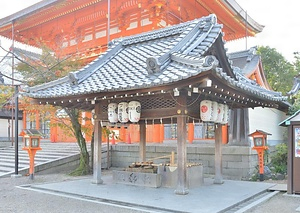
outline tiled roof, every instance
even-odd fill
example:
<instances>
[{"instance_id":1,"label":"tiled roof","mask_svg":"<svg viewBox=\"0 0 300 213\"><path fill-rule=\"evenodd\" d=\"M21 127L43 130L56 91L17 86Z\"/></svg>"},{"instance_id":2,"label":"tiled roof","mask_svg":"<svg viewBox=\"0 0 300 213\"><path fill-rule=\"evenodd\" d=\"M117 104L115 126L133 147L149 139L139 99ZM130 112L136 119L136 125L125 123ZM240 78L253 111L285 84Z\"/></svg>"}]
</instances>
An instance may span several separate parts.
<instances>
[{"instance_id":1,"label":"tiled roof","mask_svg":"<svg viewBox=\"0 0 300 213\"><path fill-rule=\"evenodd\" d=\"M244 75L247 75L252 72L258 66L260 58L260 56L256 54L257 47L253 47L247 50L239 51L231 53L228 54L229 60L231 60L234 67L239 67Z\"/></svg>"},{"instance_id":2,"label":"tiled roof","mask_svg":"<svg viewBox=\"0 0 300 213\"><path fill-rule=\"evenodd\" d=\"M200 57L210 48L221 33L222 26L216 23L216 17L212 15L207 17L163 29L125 38L111 42L111 47L107 52L82 69L56 81L33 87L29 89L28 95L35 98L47 98L78 95L103 92L135 89L152 87L178 81L211 69L216 66L214 57L210 56L206 58Z\"/></svg>"},{"instance_id":3,"label":"tiled roof","mask_svg":"<svg viewBox=\"0 0 300 213\"><path fill-rule=\"evenodd\" d=\"M156 87L178 82L201 74L208 71L214 72L217 77L231 87L262 99L266 99L272 101L285 101L287 97L283 97L280 93L263 89L259 85L243 76L239 68L235 68L231 67L230 62L226 55L222 38L222 25L218 24L215 15L211 15L206 17L159 30L128 37L111 42L111 46L109 50L97 59L80 70L72 73L65 77L55 81L29 88L26 92L25 95L35 98L42 99L47 99L63 97L67 97L71 98L81 95L94 94L98 94L109 92L117 92ZM221 58L217 58L213 54L216 43L219 48L217 51L219 55L223 51L225 56Z\"/></svg>"},{"instance_id":4,"label":"tiled roof","mask_svg":"<svg viewBox=\"0 0 300 213\"><path fill-rule=\"evenodd\" d=\"M12 112L11 110L1 109L0 110L0 119L11 119L12 115L15 115L15 111ZM23 111L19 111L18 114L18 119L22 119L23 117Z\"/></svg>"}]
</instances>

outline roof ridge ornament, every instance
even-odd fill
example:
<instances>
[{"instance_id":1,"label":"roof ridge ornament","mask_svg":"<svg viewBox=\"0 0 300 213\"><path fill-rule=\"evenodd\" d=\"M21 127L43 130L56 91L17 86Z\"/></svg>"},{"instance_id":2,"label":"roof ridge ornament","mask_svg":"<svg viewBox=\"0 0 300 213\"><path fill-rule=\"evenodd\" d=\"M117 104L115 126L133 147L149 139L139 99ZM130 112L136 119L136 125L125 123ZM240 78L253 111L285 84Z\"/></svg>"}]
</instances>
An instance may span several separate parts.
<instances>
[{"instance_id":1,"label":"roof ridge ornament","mask_svg":"<svg viewBox=\"0 0 300 213\"><path fill-rule=\"evenodd\" d=\"M180 37L181 38L174 46L169 49L167 49L159 56L152 56L148 57L146 61L148 74L152 74L161 71L171 59L171 54L175 52L181 51L185 48L187 47L194 42L196 37L201 33L204 33L196 43L198 45L205 39L212 29L213 27L217 22L217 18L215 14L211 14L211 15L196 20L190 24L186 31L183 31ZM184 52L192 50L189 48ZM191 48L194 48L194 44L193 47ZM203 30L198 30L201 29Z\"/></svg>"},{"instance_id":2,"label":"roof ridge ornament","mask_svg":"<svg viewBox=\"0 0 300 213\"><path fill-rule=\"evenodd\" d=\"M254 56L255 54L256 56L257 47L255 46L253 47L252 47L249 49L247 54L248 54L246 61L247 59L247 62L251 61Z\"/></svg>"},{"instance_id":3,"label":"roof ridge ornament","mask_svg":"<svg viewBox=\"0 0 300 213\"><path fill-rule=\"evenodd\" d=\"M68 75L69 81L71 85L78 85L78 78L76 73L74 72L70 72Z\"/></svg>"},{"instance_id":4,"label":"roof ridge ornament","mask_svg":"<svg viewBox=\"0 0 300 213\"><path fill-rule=\"evenodd\" d=\"M214 55L208 55L204 57L200 57L190 56L185 54L177 53L172 53L171 55L171 59L176 62L191 66L196 67L204 67L209 69L213 69L217 67L219 65L219 61L217 59Z\"/></svg>"}]
</instances>

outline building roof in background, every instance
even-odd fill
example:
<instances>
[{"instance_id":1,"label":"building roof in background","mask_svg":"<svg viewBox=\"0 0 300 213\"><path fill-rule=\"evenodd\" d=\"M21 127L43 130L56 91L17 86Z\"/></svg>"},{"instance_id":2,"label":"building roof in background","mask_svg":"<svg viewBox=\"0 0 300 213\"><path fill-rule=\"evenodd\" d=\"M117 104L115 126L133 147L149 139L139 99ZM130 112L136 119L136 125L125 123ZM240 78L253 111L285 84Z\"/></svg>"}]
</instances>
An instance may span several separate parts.
<instances>
[{"instance_id":1,"label":"building roof in background","mask_svg":"<svg viewBox=\"0 0 300 213\"><path fill-rule=\"evenodd\" d=\"M228 54L229 58L232 62L232 65L240 68L243 75L250 79L256 80L257 83L261 86L269 90L271 90L271 88L268 83L263 69L261 58L261 56L256 53L257 49L257 47L253 47L247 50L239 51L231 53Z\"/></svg>"}]
</instances>

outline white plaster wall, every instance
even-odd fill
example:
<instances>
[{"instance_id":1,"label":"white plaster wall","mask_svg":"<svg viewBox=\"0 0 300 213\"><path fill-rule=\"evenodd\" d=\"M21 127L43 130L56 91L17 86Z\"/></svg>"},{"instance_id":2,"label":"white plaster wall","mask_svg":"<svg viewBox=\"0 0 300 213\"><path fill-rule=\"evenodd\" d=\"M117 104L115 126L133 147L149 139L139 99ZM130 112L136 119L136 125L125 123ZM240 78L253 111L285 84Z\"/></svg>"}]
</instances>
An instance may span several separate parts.
<instances>
[{"instance_id":1,"label":"white plaster wall","mask_svg":"<svg viewBox=\"0 0 300 213\"><path fill-rule=\"evenodd\" d=\"M8 137L8 123L7 119L0 119L0 138L7 137Z\"/></svg>"},{"instance_id":2,"label":"white plaster wall","mask_svg":"<svg viewBox=\"0 0 300 213\"><path fill-rule=\"evenodd\" d=\"M287 131L286 127L281 127L277 125L282 121L287 118L286 114L285 113L273 108L267 108L257 107L253 109L249 109L249 133L251 133L257 130L257 129L262 130L268 133L272 134L267 137L268 139L268 144L271 145L275 145L283 141Z\"/></svg>"},{"instance_id":3,"label":"white plaster wall","mask_svg":"<svg viewBox=\"0 0 300 213\"><path fill-rule=\"evenodd\" d=\"M8 120L6 119L0 119L0 139L3 138L7 138L8 136ZM23 128L23 124L22 120L19 120L18 123L18 134L20 133ZM15 123L12 124L15 125ZM15 129L15 126L14 127Z\"/></svg>"}]
</instances>

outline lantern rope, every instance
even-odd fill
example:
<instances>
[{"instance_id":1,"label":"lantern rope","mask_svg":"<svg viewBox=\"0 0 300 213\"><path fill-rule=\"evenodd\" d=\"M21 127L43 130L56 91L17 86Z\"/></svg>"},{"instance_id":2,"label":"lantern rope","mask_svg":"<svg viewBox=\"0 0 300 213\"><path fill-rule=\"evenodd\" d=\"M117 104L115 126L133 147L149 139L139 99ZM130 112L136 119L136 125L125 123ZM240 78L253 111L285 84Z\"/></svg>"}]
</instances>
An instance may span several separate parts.
<instances>
[{"instance_id":1,"label":"lantern rope","mask_svg":"<svg viewBox=\"0 0 300 213\"><path fill-rule=\"evenodd\" d=\"M198 95L195 100L194 100L189 104L188 105L180 104L173 95L171 91L170 94L172 98L179 106L186 107L192 106L194 104L199 100L200 94L200 92Z\"/></svg>"}]
</instances>

